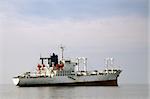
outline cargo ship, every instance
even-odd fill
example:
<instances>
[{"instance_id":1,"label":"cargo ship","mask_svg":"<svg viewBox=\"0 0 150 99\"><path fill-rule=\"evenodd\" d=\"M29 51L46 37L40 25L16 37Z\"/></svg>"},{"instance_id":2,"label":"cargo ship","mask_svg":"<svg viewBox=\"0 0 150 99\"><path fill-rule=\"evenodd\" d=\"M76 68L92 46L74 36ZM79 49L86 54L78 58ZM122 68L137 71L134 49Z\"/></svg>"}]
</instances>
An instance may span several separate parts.
<instances>
[{"instance_id":1,"label":"cargo ship","mask_svg":"<svg viewBox=\"0 0 150 99\"><path fill-rule=\"evenodd\" d=\"M34 86L118 86L118 78L122 70L114 66L114 59L112 58L106 58L105 60L106 68L102 70L92 70L88 71L87 68L87 58L83 57L78 57L74 59L70 59L64 58L63 54L64 50L64 47L60 46L61 52L61 57L59 60L57 55L54 53L49 56L51 57L40 57L40 62L41 63L37 64L36 69L34 72L26 72L18 76L13 77L13 83L17 86L23 87ZM83 70L81 70L81 69L81 64L83 68Z\"/></svg>"}]
</instances>

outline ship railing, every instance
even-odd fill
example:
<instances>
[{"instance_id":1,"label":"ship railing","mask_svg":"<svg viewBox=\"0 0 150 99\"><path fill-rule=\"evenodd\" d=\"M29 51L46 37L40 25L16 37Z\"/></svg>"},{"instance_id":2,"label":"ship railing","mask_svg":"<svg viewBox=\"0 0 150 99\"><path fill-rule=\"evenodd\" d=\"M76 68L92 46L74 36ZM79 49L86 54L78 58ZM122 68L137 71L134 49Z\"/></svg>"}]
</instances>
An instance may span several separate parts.
<instances>
[{"instance_id":1,"label":"ship railing","mask_svg":"<svg viewBox=\"0 0 150 99\"><path fill-rule=\"evenodd\" d=\"M117 72L122 70L115 68L109 68L111 69L106 69L102 72L105 73L117 73Z\"/></svg>"},{"instance_id":2,"label":"ship railing","mask_svg":"<svg viewBox=\"0 0 150 99\"><path fill-rule=\"evenodd\" d=\"M87 71L77 71L76 70L75 75L79 76L83 76L88 75Z\"/></svg>"}]
</instances>

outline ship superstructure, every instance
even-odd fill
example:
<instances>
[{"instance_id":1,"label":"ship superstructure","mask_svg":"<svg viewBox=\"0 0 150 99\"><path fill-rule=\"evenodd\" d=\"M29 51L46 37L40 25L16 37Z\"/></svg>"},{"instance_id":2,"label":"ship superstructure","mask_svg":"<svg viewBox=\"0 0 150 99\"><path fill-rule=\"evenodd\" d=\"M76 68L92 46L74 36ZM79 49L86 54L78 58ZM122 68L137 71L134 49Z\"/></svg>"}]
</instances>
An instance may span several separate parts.
<instances>
[{"instance_id":1,"label":"ship superstructure","mask_svg":"<svg viewBox=\"0 0 150 99\"><path fill-rule=\"evenodd\" d=\"M37 65L36 70L35 72L26 72L21 75L17 76L18 77L13 77L13 81L15 85L20 86L43 86L62 85L86 85L84 86L93 85L112 86L118 86L117 80L121 71L120 69L116 68L109 68L108 69L109 65L113 66L114 59L112 58L107 58L106 61L106 66L107 68L101 71L100 70L88 71L87 68L87 58L83 57L79 57L74 59L75 60L63 58L65 57L63 55L64 49L65 48L61 46L61 53L62 51L61 59L59 60L57 55L54 53L49 57L40 57L40 59L41 63ZM78 69L80 68L80 63L82 62L84 69L82 70ZM47 62L46 64L44 63Z\"/></svg>"}]
</instances>

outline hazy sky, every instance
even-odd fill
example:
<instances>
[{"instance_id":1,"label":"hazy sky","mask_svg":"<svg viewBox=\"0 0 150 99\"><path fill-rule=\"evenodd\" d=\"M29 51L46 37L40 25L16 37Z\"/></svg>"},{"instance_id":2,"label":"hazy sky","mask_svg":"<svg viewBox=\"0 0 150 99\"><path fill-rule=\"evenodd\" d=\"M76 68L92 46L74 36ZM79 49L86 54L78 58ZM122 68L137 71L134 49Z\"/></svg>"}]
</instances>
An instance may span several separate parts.
<instances>
[{"instance_id":1,"label":"hazy sky","mask_svg":"<svg viewBox=\"0 0 150 99\"><path fill-rule=\"evenodd\" d=\"M109 57L114 57L116 66L119 66L123 71L119 78L119 83L123 84L126 83L139 83L143 84L148 82L148 45L147 40L148 30L148 0L4 0L0 0L0 79L0 83L12 83L11 80L12 77L24 72L34 70L39 61L40 54L48 56L50 52L51 53L55 52L60 54L58 47L62 43L65 47L65 56L73 58L79 56L84 56L88 58L88 69L91 70L105 68L104 63L104 58Z\"/></svg>"}]
</instances>

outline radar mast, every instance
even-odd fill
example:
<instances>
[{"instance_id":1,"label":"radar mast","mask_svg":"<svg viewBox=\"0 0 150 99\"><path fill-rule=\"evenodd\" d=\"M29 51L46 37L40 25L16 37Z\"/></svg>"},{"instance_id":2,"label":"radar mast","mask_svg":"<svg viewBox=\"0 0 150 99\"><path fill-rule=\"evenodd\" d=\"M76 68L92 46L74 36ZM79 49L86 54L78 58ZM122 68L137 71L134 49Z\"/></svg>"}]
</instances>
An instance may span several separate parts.
<instances>
[{"instance_id":1,"label":"radar mast","mask_svg":"<svg viewBox=\"0 0 150 99\"><path fill-rule=\"evenodd\" d=\"M61 51L61 57L62 59L61 60L65 59L64 58L64 49L65 47L61 45L60 47Z\"/></svg>"}]
</instances>

